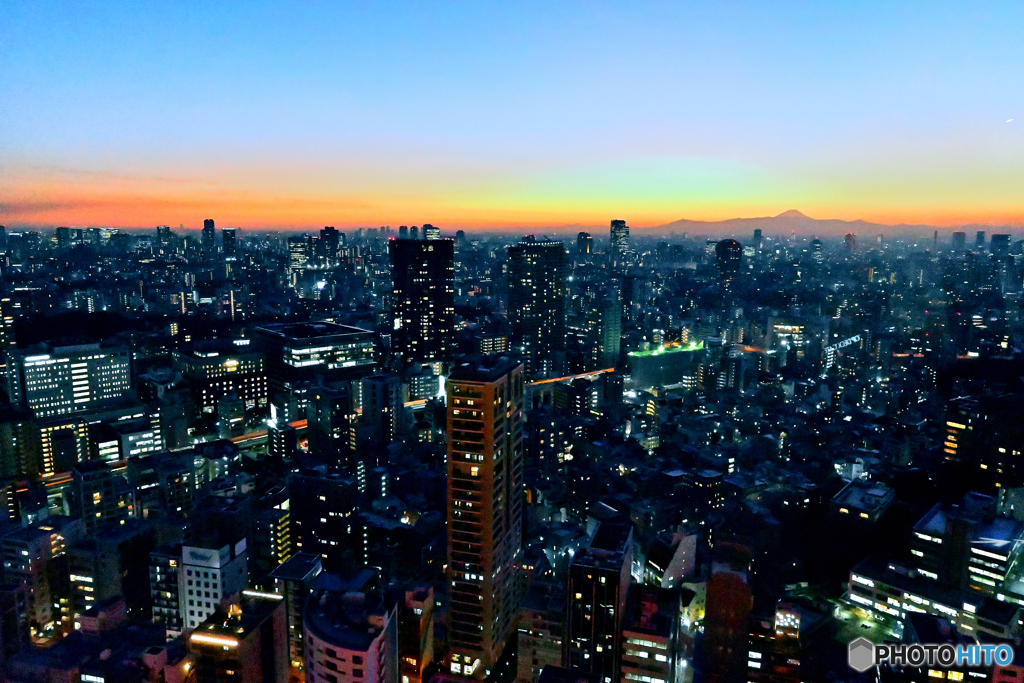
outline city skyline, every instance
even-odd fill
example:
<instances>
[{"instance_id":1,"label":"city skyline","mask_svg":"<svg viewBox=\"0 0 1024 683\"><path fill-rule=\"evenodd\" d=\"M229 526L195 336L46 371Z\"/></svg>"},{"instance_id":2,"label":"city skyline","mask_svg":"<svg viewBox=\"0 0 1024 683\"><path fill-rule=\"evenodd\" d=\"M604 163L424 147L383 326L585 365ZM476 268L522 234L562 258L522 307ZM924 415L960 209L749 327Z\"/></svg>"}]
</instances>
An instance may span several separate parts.
<instances>
[{"instance_id":1,"label":"city skyline","mask_svg":"<svg viewBox=\"0 0 1024 683\"><path fill-rule=\"evenodd\" d=\"M1019 4L738 2L438 3L36 3L0 2L0 377L0 682L13 683L862 683L1024 681L1024 102L1020 98Z\"/></svg>"},{"instance_id":2,"label":"city skyline","mask_svg":"<svg viewBox=\"0 0 1024 683\"><path fill-rule=\"evenodd\" d=\"M1011 237L1024 230L1024 225L1006 224L965 223L945 226L928 224L881 224L861 220L821 219L812 218L794 208L774 216L744 217L710 221L680 219L663 225L645 226L630 223L629 228L638 239L675 239L734 238L744 240L761 235L776 239L800 239L806 242L815 238L841 241L851 236L930 242L939 236L945 242L964 232L1011 233ZM446 237L453 237L459 232L476 236L517 238L531 235L566 240L593 233L610 249L610 240L604 235L610 222L621 222L620 218L600 224L583 224L579 223L545 226L515 225L481 228L450 226L434 226L427 221L422 224L437 230ZM28 225L12 223L3 227L15 231L54 233L61 230L105 230L147 235L156 231L174 230L201 243L206 222L214 219L202 219L194 224L133 226L121 227L109 225ZM295 227L223 225L215 229L229 232L229 241L239 234L286 235L297 238L315 236L324 229L337 230L333 225L321 228L319 224ZM413 221L400 224L343 226L344 230L354 233L364 230L388 230L397 232L401 228L420 228Z\"/></svg>"},{"instance_id":3,"label":"city skyline","mask_svg":"<svg viewBox=\"0 0 1024 683\"><path fill-rule=\"evenodd\" d=\"M1024 213L1017 191L1024 179L1024 113L1013 86L1023 64L1012 48L1022 9L1008 4L966 10L948 5L683 7L600 4L586 7L423 7L394 3L373 8L267 6L243 12L231 5L200 9L153 5L131 13L117 4L86 9L5 4L0 19L9 29L0 48L5 75L0 94L10 105L0 112L0 222L13 227L83 226L141 227L190 224L209 214L221 224L262 230L397 225L412 216L454 229L518 229L600 224L621 215L639 230L676 221L777 215L794 208L812 216L892 224L1020 226Z\"/></svg>"}]
</instances>

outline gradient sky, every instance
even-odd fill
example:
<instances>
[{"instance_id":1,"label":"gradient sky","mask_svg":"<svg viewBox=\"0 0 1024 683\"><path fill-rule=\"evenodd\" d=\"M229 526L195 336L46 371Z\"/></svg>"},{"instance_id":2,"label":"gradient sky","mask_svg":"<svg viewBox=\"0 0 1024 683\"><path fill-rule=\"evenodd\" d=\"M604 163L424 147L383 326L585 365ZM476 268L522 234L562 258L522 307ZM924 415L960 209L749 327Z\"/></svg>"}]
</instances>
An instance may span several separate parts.
<instances>
[{"instance_id":1,"label":"gradient sky","mask_svg":"<svg viewBox=\"0 0 1024 683\"><path fill-rule=\"evenodd\" d=\"M794 207L813 217L920 223L1024 223L1024 3L769 2L645 3L496 2L404 3L59 2L0 2L0 222L10 226L199 226L204 217L244 228L399 225L429 222L448 228L597 225L619 216L638 227L685 218L708 220L776 214Z\"/></svg>"}]
</instances>

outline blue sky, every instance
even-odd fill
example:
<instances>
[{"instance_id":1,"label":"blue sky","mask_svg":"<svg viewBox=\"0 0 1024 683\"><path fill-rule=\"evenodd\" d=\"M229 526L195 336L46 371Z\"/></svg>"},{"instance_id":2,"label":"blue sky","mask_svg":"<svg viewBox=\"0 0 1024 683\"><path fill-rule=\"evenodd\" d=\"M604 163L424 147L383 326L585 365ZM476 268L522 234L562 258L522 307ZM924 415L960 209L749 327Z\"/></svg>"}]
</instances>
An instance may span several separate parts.
<instances>
[{"instance_id":1,"label":"blue sky","mask_svg":"<svg viewBox=\"0 0 1024 683\"><path fill-rule=\"evenodd\" d=\"M604 221L614 212L638 224L776 213L795 207L817 217L923 222L1020 221L1024 158L1023 56L1018 47L1024 9L1018 2L975 6L934 3L137 3L7 2L0 5L0 220L13 224L192 224L211 211L232 223L289 226L433 222L467 227Z\"/></svg>"}]
</instances>

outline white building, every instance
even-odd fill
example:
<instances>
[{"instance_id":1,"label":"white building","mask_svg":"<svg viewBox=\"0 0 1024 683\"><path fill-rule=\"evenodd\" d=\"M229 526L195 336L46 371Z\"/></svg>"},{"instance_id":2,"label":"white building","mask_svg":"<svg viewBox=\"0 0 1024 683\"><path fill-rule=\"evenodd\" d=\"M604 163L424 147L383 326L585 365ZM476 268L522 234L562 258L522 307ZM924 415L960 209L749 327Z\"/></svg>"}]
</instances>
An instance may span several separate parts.
<instances>
[{"instance_id":1,"label":"white building","mask_svg":"<svg viewBox=\"0 0 1024 683\"><path fill-rule=\"evenodd\" d=\"M331 574L321 574L314 581L313 590L304 614L304 646L307 683L398 683L397 612L393 609L385 608L379 598L371 594L360 575L353 581L346 582Z\"/></svg>"},{"instance_id":2,"label":"white building","mask_svg":"<svg viewBox=\"0 0 1024 683\"><path fill-rule=\"evenodd\" d=\"M226 544L218 548L199 547L186 545L182 547L182 572L179 587L182 620L186 629L191 630L200 624L224 602L231 602L245 587L248 580L246 540L242 538L236 542Z\"/></svg>"},{"instance_id":3,"label":"white building","mask_svg":"<svg viewBox=\"0 0 1024 683\"><path fill-rule=\"evenodd\" d=\"M16 351L12 353L8 375L8 394L12 403L19 404L31 409L37 418L87 411L95 407L97 403L121 397L131 391L131 352L123 348L103 348L98 344L52 348L48 353L29 351Z\"/></svg>"}]
</instances>

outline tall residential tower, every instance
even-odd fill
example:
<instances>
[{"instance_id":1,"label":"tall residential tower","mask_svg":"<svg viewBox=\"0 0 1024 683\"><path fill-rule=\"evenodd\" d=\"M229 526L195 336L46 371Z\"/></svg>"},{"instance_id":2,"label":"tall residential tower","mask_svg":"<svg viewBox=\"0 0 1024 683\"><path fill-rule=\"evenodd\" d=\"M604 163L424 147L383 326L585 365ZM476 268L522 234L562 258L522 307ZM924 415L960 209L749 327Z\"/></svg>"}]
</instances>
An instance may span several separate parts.
<instances>
[{"instance_id":1,"label":"tall residential tower","mask_svg":"<svg viewBox=\"0 0 1024 683\"><path fill-rule=\"evenodd\" d=\"M520 593L515 565L521 553L523 486L523 406L524 366L506 357L485 356L455 364L447 383L448 483L448 564L450 627L450 653L446 668L453 674L479 679L489 675L515 631Z\"/></svg>"}]
</instances>

